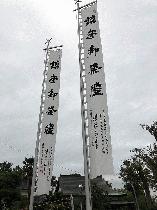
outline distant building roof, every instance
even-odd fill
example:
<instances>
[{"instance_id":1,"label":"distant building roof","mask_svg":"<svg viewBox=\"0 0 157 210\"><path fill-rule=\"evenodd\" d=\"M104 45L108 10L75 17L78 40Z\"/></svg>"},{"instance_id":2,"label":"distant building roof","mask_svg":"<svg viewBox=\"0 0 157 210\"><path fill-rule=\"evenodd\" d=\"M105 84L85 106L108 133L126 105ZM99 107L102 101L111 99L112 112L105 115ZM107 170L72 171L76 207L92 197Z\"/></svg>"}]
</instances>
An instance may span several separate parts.
<instances>
[{"instance_id":1,"label":"distant building roof","mask_svg":"<svg viewBox=\"0 0 157 210\"><path fill-rule=\"evenodd\" d=\"M121 192L117 192L116 191L108 193L109 196L126 196L128 194Z\"/></svg>"},{"instance_id":2,"label":"distant building roof","mask_svg":"<svg viewBox=\"0 0 157 210\"><path fill-rule=\"evenodd\" d=\"M58 177L59 185L59 190L65 195L72 195L77 198L79 197L80 199L84 198L81 196L85 196L85 177L78 174L73 174L75 175L60 175L59 179ZM114 208L117 206L134 206L134 202L130 202L118 200L120 199L124 196L126 196L126 193L120 192L118 192L112 189L112 186L109 185L102 177L103 176L100 176L90 181L92 185L96 184L99 187L107 192L111 199L110 203Z\"/></svg>"},{"instance_id":3,"label":"distant building roof","mask_svg":"<svg viewBox=\"0 0 157 210\"><path fill-rule=\"evenodd\" d=\"M70 194L77 195L84 195L85 178L86 177L79 175L76 174L72 175L60 175L59 179L58 177L59 185L59 189L63 194L72 195Z\"/></svg>"},{"instance_id":4,"label":"distant building roof","mask_svg":"<svg viewBox=\"0 0 157 210\"><path fill-rule=\"evenodd\" d=\"M134 207L135 206L135 202L121 201L112 201L109 203L113 206L117 206L121 207L123 206L132 207L130 206Z\"/></svg>"},{"instance_id":5,"label":"distant building roof","mask_svg":"<svg viewBox=\"0 0 157 210\"><path fill-rule=\"evenodd\" d=\"M64 193L62 194L71 195L69 194L78 195L85 195L85 177L80 175L81 174L74 174L72 175L60 175L59 179L58 177L59 185L59 190ZM92 185L95 184L100 188L106 191L110 194L111 193L113 193L112 187L101 177L103 176L99 176L96 178L91 180L91 183Z\"/></svg>"}]
</instances>

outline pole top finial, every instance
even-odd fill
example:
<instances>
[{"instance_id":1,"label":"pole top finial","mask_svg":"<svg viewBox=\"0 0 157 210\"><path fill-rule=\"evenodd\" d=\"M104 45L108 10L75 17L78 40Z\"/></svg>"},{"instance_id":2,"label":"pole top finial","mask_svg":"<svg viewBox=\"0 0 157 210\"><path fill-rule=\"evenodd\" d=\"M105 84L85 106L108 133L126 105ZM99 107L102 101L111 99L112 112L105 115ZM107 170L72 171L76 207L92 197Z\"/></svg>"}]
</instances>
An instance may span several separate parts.
<instances>
[{"instance_id":1,"label":"pole top finial","mask_svg":"<svg viewBox=\"0 0 157 210\"><path fill-rule=\"evenodd\" d=\"M82 2L81 0L74 0L76 5L77 4L78 4Z\"/></svg>"},{"instance_id":2,"label":"pole top finial","mask_svg":"<svg viewBox=\"0 0 157 210\"><path fill-rule=\"evenodd\" d=\"M45 44L49 44L51 42L52 38L48 39L47 38Z\"/></svg>"}]
</instances>

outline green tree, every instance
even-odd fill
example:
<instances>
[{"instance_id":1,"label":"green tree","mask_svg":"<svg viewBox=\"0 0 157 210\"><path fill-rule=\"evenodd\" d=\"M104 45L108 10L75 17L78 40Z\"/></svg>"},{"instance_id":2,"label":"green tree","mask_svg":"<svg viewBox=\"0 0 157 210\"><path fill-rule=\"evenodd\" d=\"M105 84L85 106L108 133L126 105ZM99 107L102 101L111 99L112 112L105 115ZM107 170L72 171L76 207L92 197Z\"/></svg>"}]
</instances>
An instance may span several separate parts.
<instances>
[{"instance_id":1,"label":"green tree","mask_svg":"<svg viewBox=\"0 0 157 210\"><path fill-rule=\"evenodd\" d=\"M104 192L104 190L96 185L97 184L93 184L92 187L92 204L93 210L110 210L111 208L111 206L109 202L109 199L107 191Z\"/></svg>"},{"instance_id":2,"label":"green tree","mask_svg":"<svg viewBox=\"0 0 157 210\"><path fill-rule=\"evenodd\" d=\"M151 209L152 203L152 201L149 188L150 186L151 175L150 171L146 168L144 163L138 156L137 158L137 154L135 154L131 159L127 160L124 161L122 166L121 167L120 172L120 176L126 184L129 183L134 187L138 202L142 196L145 197L147 209ZM132 192L132 186L130 189L131 189Z\"/></svg>"},{"instance_id":3,"label":"green tree","mask_svg":"<svg viewBox=\"0 0 157 210\"><path fill-rule=\"evenodd\" d=\"M153 209L154 204L154 200L151 198L150 191L150 187L156 190L157 190L157 169L156 171L157 165L157 143L156 142L151 145L146 147L147 148L136 148L132 150L133 154L130 159L124 161L120 171L120 176L126 184L125 183L125 187L128 186L127 183L132 183L135 189L135 191L138 197L138 199L141 203L142 209L144 208L143 205L145 199L146 203L146 208L149 209ZM142 129L148 130L150 134L154 136L154 137L157 142L157 127L157 122L153 122L153 125L141 124ZM144 195L144 199L143 198Z\"/></svg>"},{"instance_id":4,"label":"green tree","mask_svg":"<svg viewBox=\"0 0 157 210\"><path fill-rule=\"evenodd\" d=\"M36 196L34 204L34 210L70 210L71 208L69 196L65 196L60 192L53 192L55 193L50 192L50 194L45 196L43 199L42 196Z\"/></svg>"},{"instance_id":5,"label":"green tree","mask_svg":"<svg viewBox=\"0 0 157 210\"><path fill-rule=\"evenodd\" d=\"M28 187L28 198L30 198L31 190L32 181L33 171L34 158L32 157L30 158L25 158L25 160L23 162L22 172L23 176L23 180L27 181Z\"/></svg>"},{"instance_id":6,"label":"green tree","mask_svg":"<svg viewBox=\"0 0 157 210\"><path fill-rule=\"evenodd\" d=\"M157 142L157 121L154 121L156 122L152 122L154 123L150 125L146 124L140 124L143 129L147 130L150 134L154 136L154 137Z\"/></svg>"},{"instance_id":7,"label":"green tree","mask_svg":"<svg viewBox=\"0 0 157 210\"><path fill-rule=\"evenodd\" d=\"M153 122L153 124L152 125L142 124L141 125L142 128L146 130L152 135L153 135L156 141L156 142L152 144L154 145L147 146L147 148L142 150L142 154L141 157L146 164L146 165L150 170L152 172L151 187L155 189L157 192L157 169L156 171L157 167L157 122Z\"/></svg>"},{"instance_id":8,"label":"green tree","mask_svg":"<svg viewBox=\"0 0 157 210\"><path fill-rule=\"evenodd\" d=\"M1 210L4 206L8 208L9 208L13 207L15 202L20 200L20 191L19 187L21 182L21 170L19 166L18 166L14 168L12 167L12 163L6 162L0 163L0 206Z\"/></svg>"}]
</instances>

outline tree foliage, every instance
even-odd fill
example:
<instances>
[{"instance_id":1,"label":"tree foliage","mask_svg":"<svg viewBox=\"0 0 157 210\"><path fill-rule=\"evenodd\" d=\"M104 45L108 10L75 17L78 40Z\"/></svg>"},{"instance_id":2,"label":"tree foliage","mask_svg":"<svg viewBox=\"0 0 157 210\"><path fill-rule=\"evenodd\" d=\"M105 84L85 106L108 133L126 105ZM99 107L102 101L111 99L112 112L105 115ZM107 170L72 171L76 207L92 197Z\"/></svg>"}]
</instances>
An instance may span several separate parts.
<instances>
[{"instance_id":1,"label":"tree foliage","mask_svg":"<svg viewBox=\"0 0 157 210\"><path fill-rule=\"evenodd\" d=\"M93 186L92 184L92 204L93 210L110 210L111 208L111 204L110 206L108 194L105 190L105 193L104 190L96 185L95 183Z\"/></svg>"},{"instance_id":2,"label":"tree foliage","mask_svg":"<svg viewBox=\"0 0 157 210\"><path fill-rule=\"evenodd\" d=\"M24 179L27 183L28 187L28 198L30 198L31 190L32 180L33 172L34 158L32 157L30 158L25 158L25 160L23 162L22 172L23 176L23 181Z\"/></svg>"},{"instance_id":3,"label":"tree foliage","mask_svg":"<svg viewBox=\"0 0 157 210\"><path fill-rule=\"evenodd\" d=\"M0 163L0 208L2 208L5 206L9 208L10 207L17 201L20 200L20 192L19 188L21 180L21 172L20 167L18 167L12 168L12 164L8 162L2 162L4 163Z\"/></svg>"},{"instance_id":4,"label":"tree foliage","mask_svg":"<svg viewBox=\"0 0 157 210\"><path fill-rule=\"evenodd\" d=\"M146 209L150 209L157 208L157 207L154 207L155 203L151 196L150 192L150 188L157 192L157 142L155 142L151 145L150 145L145 148L136 148L132 150L131 149L132 154L131 158L127 160L124 160L120 170L120 176L123 180L125 182L125 186L128 190L132 191L132 187L127 187L132 185L134 188L139 201L143 200L143 203L141 203L141 206L143 206L145 202L145 205ZM155 122L151 125L141 125L142 128L148 131L149 131L150 134L154 136L155 140L157 141L157 122Z\"/></svg>"},{"instance_id":5,"label":"tree foliage","mask_svg":"<svg viewBox=\"0 0 157 210\"><path fill-rule=\"evenodd\" d=\"M54 192L53 194L51 191L49 195L45 195L45 196L43 199L41 196L37 196L36 201L34 203L34 208L32 209L37 210L70 210L71 208L70 200L69 196L65 196L60 192Z\"/></svg>"},{"instance_id":6,"label":"tree foliage","mask_svg":"<svg viewBox=\"0 0 157 210\"><path fill-rule=\"evenodd\" d=\"M21 205L21 207L28 206L29 201L29 197L28 199L22 197L21 192L21 186L24 180L25 181L26 181L28 189L28 194L30 194L31 183L33 170L33 163L34 159L32 158L25 158L24 162L23 160L23 165L22 167L18 166L13 167L13 164L11 163L6 161L2 163L0 163L0 209L2 209L5 207L8 209L12 210L15 209L19 209Z\"/></svg>"},{"instance_id":7,"label":"tree foliage","mask_svg":"<svg viewBox=\"0 0 157 210\"><path fill-rule=\"evenodd\" d=\"M150 125L144 124L140 124L143 129L147 130L150 134L154 136L154 137L157 142L157 121L154 121L156 122L152 122L154 123Z\"/></svg>"}]
</instances>

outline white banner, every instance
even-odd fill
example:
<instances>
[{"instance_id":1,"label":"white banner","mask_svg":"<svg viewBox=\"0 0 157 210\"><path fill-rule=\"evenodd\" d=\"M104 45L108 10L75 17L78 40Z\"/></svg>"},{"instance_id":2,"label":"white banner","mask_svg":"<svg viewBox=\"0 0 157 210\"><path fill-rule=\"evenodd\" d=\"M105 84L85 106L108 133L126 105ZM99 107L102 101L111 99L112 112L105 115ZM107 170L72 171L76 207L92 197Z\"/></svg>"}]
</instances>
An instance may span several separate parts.
<instances>
[{"instance_id":1,"label":"white banner","mask_svg":"<svg viewBox=\"0 0 157 210\"><path fill-rule=\"evenodd\" d=\"M59 97L60 80L61 60L62 50L58 50L54 51L50 51L50 55L49 59L47 76L46 85L46 89L44 106L44 110L42 122L42 128L40 145L39 158L37 186L36 193L37 195L48 194L51 189L51 181L53 166L56 140L57 126L58 115Z\"/></svg>"},{"instance_id":2,"label":"white banner","mask_svg":"<svg viewBox=\"0 0 157 210\"><path fill-rule=\"evenodd\" d=\"M111 142L108 113L107 102L106 88L105 79L103 59L102 49L98 19L97 9L97 5L96 3L88 7L81 9L82 20L82 24L84 51L85 71L87 100L88 114L89 129L90 153L90 160L91 178L94 178L100 175L104 175L113 174L113 166L112 153Z\"/></svg>"}]
</instances>

